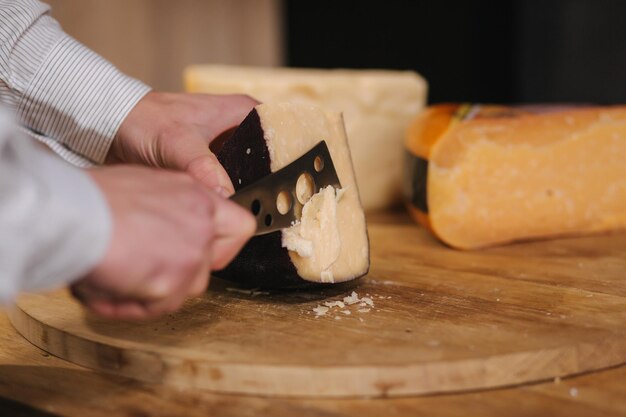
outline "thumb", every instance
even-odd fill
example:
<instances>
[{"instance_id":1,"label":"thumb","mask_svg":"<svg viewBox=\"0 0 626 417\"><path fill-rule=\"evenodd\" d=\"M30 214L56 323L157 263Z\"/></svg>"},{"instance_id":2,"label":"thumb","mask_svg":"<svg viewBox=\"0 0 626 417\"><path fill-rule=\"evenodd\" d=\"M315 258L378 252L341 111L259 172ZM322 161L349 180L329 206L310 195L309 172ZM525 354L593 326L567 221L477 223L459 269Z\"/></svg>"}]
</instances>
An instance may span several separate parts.
<instances>
[{"instance_id":1,"label":"thumb","mask_svg":"<svg viewBox=\"0 0 626 417\"><path fill-rule=\"evenodd\" d=\"M216 199L215 201L214 219L213 217L215 227L212 251L212 269L218 270L222 269L228 265L254 233L256 228L256 221L251 213L237 204L227 199Z\"/></svg>"},{"instance_id":2,"label":"thumb","mask_svg":"<svg viewBox=\"0 0 626 417\"><path fill-rule=\"evenodd\" d=\"M168 167L178 170L186 172L204 185L214 190L225 197L234 194L234 187L228 175L216 157L209 149L205 141L200 138L189 140L181 140L173 150L168 161Z\"/></svg>"}]
</instances>

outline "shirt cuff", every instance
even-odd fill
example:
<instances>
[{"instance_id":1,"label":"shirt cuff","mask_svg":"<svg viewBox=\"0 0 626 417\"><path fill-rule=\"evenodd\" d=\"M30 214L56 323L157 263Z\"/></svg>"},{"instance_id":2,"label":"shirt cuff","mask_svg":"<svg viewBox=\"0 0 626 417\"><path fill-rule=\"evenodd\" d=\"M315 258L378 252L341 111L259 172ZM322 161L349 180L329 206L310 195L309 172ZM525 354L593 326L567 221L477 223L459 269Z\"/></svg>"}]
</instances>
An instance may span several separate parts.
<instances>
[{"instance_id":1,"label":"shirt cuff","mask_svg":"<svg viewBox=\"0 0 626 417\"><path fill-rule=\"evenodd\" d=\"M59 142L69 149L98 164L103 163L112 141L122 122L141 98L150 91L149 87L137 80L124 75L108 62L63 32L48 52L26 88L18 106L17 115L21 123L33 130ZM25 38L17 45L33 45L28 36L40 36L35 29L25 33Z\"/></svg>"}]
</instances>

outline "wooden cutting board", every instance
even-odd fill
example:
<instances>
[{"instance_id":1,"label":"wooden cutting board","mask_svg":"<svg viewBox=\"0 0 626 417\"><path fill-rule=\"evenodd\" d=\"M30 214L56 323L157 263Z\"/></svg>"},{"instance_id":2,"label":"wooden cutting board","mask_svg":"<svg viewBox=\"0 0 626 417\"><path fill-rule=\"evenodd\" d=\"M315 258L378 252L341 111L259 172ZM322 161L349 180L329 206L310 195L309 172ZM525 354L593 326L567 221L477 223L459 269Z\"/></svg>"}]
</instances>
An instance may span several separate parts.
<instances>
[{"instance_id":1,"label":"wooden cutting board","mask_svg":"<svg viewBox=\"0 0 626 417\"><path fill-rule=\"evenodd\" d=\"M214 280L206 297L190 300L180 312L149 323L114 323L86 314L65 291L21 297L10 316L12 323L27 340L53 354L84 366L141 380L183 387L197 387L224 392L288 396L395 396L488 388L529 382L590 371L626 362L626 234L526 243L475 252L459 252L443 246L400 214L372 219L369 228L372 250L372 266L369 275L354 283L313 291L259 293L230 288L231 284ZM373 300L373 308L356 304L343 308L335 307L319 318L312 310L324 302L340 300L354 291Z\"/></svg>"}]
</instances>

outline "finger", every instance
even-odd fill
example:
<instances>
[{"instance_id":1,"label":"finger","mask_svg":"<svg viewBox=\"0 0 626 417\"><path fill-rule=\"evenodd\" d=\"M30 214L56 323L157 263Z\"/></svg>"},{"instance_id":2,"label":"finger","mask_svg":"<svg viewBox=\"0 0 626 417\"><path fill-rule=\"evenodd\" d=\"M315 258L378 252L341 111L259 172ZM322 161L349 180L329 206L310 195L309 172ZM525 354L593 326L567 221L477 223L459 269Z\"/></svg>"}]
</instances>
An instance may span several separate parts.
<instances>
[{"instance_id":1,"label":"finger","mask_svg":"<svg viewBox=\"0 0 626 417\"><path fill-rule=\"evenodd\" d=\"M230 200L217 198L215 202L214 219L215 230L212 251L212 268L216 270L224 268L234 258L244 245L253 235L256 229L256 222L251 213Z\"/></svg>"},{"instance_id":2,"label":"finger","mask_svg":"<svg viewBox=\"0 0 626 417\"><path fill-rule=\"evenodd\" d=\"M200 270L192 282L188 289L188 296L193 297L197 297L203 295L206 291L208 287L210 280L210 273L211 257L207 255L207 260L204 266Z\"/></svg>"},{"instance_id":3,"label":"finger","mask_svg":"<svg viewBox=\"0 0 626 417\"><path fill-rule=\"evenodd\" d=\"M138 299L132 298L113 300L99 299L89 300L83 304L86 308L95 314L109 319L122 320L143 320L157 317L174 311L182 305L186 298L186 293L180 292L167 298L159 299Z\"/></svg>"},{"instance_id":4,"label":"finger","mask_svg":"<svg viewBox=\"0 0 626 417\"><path fill-rule=\"evenodd\" d=\"M260 102L249 96L240 94L226 95L199 94L195 96L201 104L195 107L199 111L198 116L202 122L200 127L210 142L223 132L239 125L245 118Z\"/></svg>"},{"instance_id":5,"label":"finger","mask_svg":"<svg viewBox=\"0 0 626 417\"><path fill-rule=\"evenodd\" d=\"M72 294L78 294L78 297L86 308L97 315L111 319L136 320L142 320L148 317L146 309L138 300L128 299L123 300L110 298L100 293L96 294L94 298L90 298L89 291L76 290L74 285L72 289Z\"/></svg>"},{"instance_id":6,"label":"finger","mask_svg":"<svg viewBox=\"0 0 626 417\"><path fill-rule=\"evenodd\" d=\"M171 296L166 299L158 300L148 300L143 302L143 305L146 310L149 317L157 317L166 314L171 313L179 309L187 298L187 294L186 292L183 294L176 294Z\"/></svg>"},{"instance_id":7,"label":"finger","mask_svg":"<svg viewBox=\"0 0 626 417\"><path fill-rule=\"evenodd\" d=\"M85 305L94 301L94 300L98 300L104 302L112 301L112 297L109 293L86 281L81 280L75 283L70 286L71 294L78 300Z\"/></svg>"},{"instance_id":8,"label":"finger","mask_svg":"<svg viewBox=\"0 0 626 417\"><path fill-rule=\"evenodd\" d=\"M115 306L113 302L106 300L100 299L95 300L90 300L84 303L84 306L90 311L97 315L111 319L115 317Z\"/></svg>"},{"instance_id":9,"label":"finger","mask_svg":"<svg viewBox=\"0 0 626 417\"><path fill-rule=\"evenodd\" d=\"M113 318L118 320L137 321L145 320L151 317L149 313L143 304L138 301L130 300L128 301L122 301L113 303Z\"/></svg>"},{"instance_id":10,"label":"finger","mask_svg":"<svg viewBox=\"0 0 626 417\"><path fill-rule=\"evenodd\" d=\"M188 296L190 288L201 270L207 271L210 266L210 258L206 257L203 261L198 261L197 265L194 261L184 266L180 265L173 268L168 268L154 271L136 282L133 286L128 288L123 292L123 296L118 298L112 298L111 301L121 301L135 300L142 303L150 303L156 306L164 306L169 304L169 300L181 299L183 300Z\"/></svg>"},{"instance_id":11,"label":"finger","mask_svg":"<svg viewBox=\"0 0 626 417\"><path fill-rule=\"evenodd\" d=\"M181 275L181 271L162 276L155 280L154 279L146 281L143 287L148 288L152 286L154 281L160 282L167 282L170 289L167 296L159 298L143 298L142 301L148 313L152 316L170 313L180 308L189 295L191 288L200 272L199 268ZM202 267L202 270L206 270L206 267Z\"/></svg>"},{"instance_id":12,"label":"finger","mask_svg":"<svg viewBox=\"0 0 626 417\"><path fill-rule=\"evenodd\" d=\"M185 140L181 140L177 146L173 148L169 161L168 167L183 171L188 173L202 184L219 192L220 188L226 191L220 192L227 195L234 193L234 187L228 175L216 157L209 149L206 142L201 137L196 137Z\"/></svg>"},{"instance_id":13,"label":"finger","mask_svg":"<svg viewBox=\"0 0 626 417\"><path fill-rule=\"evenodd\" d=\"M106 302L116 302L126 300L140 300L146 298L155 299L167 297L171 290L171 286L167 281L161 280L154 280L149 287L143 285L143 278L146 276L156 276L157 271L153 265L149 270L146 267L134 268L135 265L126 265L123 269L115 268L114 272L110 270L107 275L96 278L92 277L88 277L75 282L70 287L73 296L84 304L98 300ZM112 282L112 275L124 276L125 280L116 280Z\"/></svg>"}]
</instances>

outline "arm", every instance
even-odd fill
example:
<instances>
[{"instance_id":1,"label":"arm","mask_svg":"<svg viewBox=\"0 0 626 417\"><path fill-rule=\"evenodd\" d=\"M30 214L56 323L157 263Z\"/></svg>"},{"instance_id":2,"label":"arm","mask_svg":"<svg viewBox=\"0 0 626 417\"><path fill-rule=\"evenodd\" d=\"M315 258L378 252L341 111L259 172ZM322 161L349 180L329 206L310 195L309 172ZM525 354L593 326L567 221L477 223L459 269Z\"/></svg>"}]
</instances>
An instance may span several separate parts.
<instances>
[{"instance_id":1,"label":"arm","mask_svg":"<svg viewBox=\"0 0 626 417\"><path fill-rule=\"evenodd\" d=\"M104 161L112 141L122 122L131 110L150 89L144 84L121 73L108 62L63 32L58 24L49 14L49 6L34 0L0 0L0 100L15 110L20 123L51 144L53 148L67 158L79 155L94 163L100 163Z\"/></svg>"},{"instance_id":2,"label":"arm","mask_svg":"<svg viewBox=\"0 0 626 417\"><path fill-rule=\"evenodd\" d=\"M103 257L110 238L111 222L109 210L101 193L87 175L36 147L33 142L24 137L13 124L8 111L0 107L0 231L0 302L7 302L21 291L48 289L65 285L71 280L83 275Z\"/></svg>"}]
</instances>

